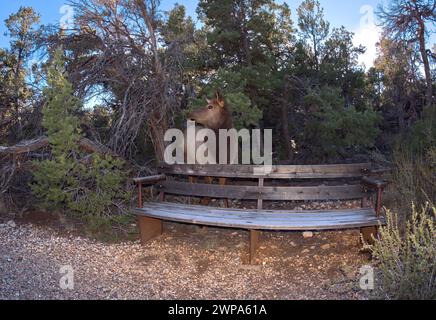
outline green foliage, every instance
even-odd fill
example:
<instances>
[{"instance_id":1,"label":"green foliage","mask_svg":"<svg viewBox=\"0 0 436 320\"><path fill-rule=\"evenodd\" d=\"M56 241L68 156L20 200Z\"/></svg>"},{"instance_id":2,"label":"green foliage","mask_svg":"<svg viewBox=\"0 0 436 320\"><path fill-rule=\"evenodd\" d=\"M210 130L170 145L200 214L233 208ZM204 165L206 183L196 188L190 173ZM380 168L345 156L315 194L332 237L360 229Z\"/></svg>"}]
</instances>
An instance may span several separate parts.
<instances>
[{"instance_id":1,"label":"green foliage","mask_svg":"<svg viewBox=\"0 0 436 320\"><path fill-rule=\"evenodd\" d=\"M132 192L125 191L126 185L126 174L128 173L123 170L124 164L123 160L115 159L109 156L102 157L98 155L94 154L91 159L92 163L88 165L80 164L77 167L77 173L76 178L78 182L76 189L71 192L71 199L67 203L68 208L84 216L90 214L96 216L110 215L114 207L122 208L124 204L129 202L132 197Z\"/></svg>"},{"instance_id":2,"label":"green foliage","mask_svg":"<svg viewBox=\"0 0 436 320\"><path fill-rule=\"evenodd\" d=\"M312 54L313 54L317 64L318 64L318 55L322 41L326 39L328 35L330 25L328 21L324 20L324 14L323 9L320 5L319 1L315 0L304 0L300 5L297 10L298 14L298 25L300 29L300 33L302 37L302 39L310 42L312 47Z\"/></svg>"},{"instance_id":3,"label":"green foliage","mask_svg":"<svg viewBox=\"0 0 436 320\"><path fill-rule=\"evenodd\" d=\"M32 114L35 110L34 105L35 89L39 84L35 82L29 85L31 73L29 67L31 55L35 46L35 41L37 33L34 28L35 24L39 23L40 17L31 7L20 7L19 11L10 15L5 21L6 30L5 34L10 38L9 49L0 49L0 143L2 143L6 140L10 143L15 143L27 137L37 124L33 122L29 119Z\"/></svg>"},{"instance_id":4,"label":"green foliage","mask_svg":"<svg viewBox=\"0 0 436 320\"><path fill-rule=\"evenodd\" d=\"M32 191L38 198L43 199L46 204L55 207L71 202L71 193L63 191L66 189L72 189L76 188L78 183L74 177L77 165L76 161L79 156L78 143L80 136L78 127L79 123L76 113L80 105L80 101L73 95L73 88L62 73L64 69L62 51L56 50L53 60L47 71L47 88L43 91L47 101L42 112L43 114L43 124L47 131L48 137L52 150L52 158L44 161L36 161L33 163L35 167L34 174L35 182L31 185Z\"/></svg>"},{"instance_id":5,"label":"green foliage","mask_svg":"<svg viewBox=\"0 0 436 320\"><path fill-rule=\"evenodd\" d=\"M84 218L95 222L98 216L102 218L110 216L113 211L125 211L125 204L131 199L131 193L125 189L125 182L127 173L124 169L124 161L107 156L102 156L95 154L84 158L78 147L81 136L79 129L79 121L76 115L81 104L80 100L73 95L73 90L64 73L62 50L57 50L54 55L53 60L47 71L47 87L44 92L47 101L43 111L43 124L46 129L51 149L51 158L43 161L34 161L34 181L31 185L33 194L42 201L43 206L54 208L62 208L73 212Z\"/></svg>"},{"instance_id":6,"label":"green foliage","mask_svg":"<svg viewBox=\"0 0 436 320\"><path fill-rule=\"evenodd\" d=\"M334 157L340 154L345 155L347 149L351 149L353 153L362 149L373 147L376 138L379 131L377 127L380 120L379 115L372 110L368 110L361 112L356 110L353 106L343 110L343 100L339 94L339 89L325 87L319 92L313 92L304 97L305 106L311 115L309 116L304 129L302 138L306 147L310 152L313 157Z\"/></svg>"},{"instance_id":7,"label":"green foliage","mask_svg":"<svg viewBox=\"0 0 436 320\"><path fill-rule=\"evenodd\" d=\"M412 151L427 150L433 149L433 152L436 147L436 106L432 106L424 110L423 114L421 119L416 122L413 126L411 130L410 141L410 147Z\"/></svg>"},{"instance_id":8,"label":"green foliage","mask_svg":"<svg viewBox=\"0 0 436 320\"><path fill-rule=\"evenodd\" d=\"M366 246L372 253L377 262L377 267L378 271L374 294L375 298L400 300L409 299L415 300L418 299L436 299L436 207L425 206L419 211L413 206L412 214L409 221L407 221L404 233L399 226L398 217L390 212L387 213L387 225L380 228L380 239L375 239L375 244L372 246Z\"/></svg>"},{"instance_id":9,"label":"green foliage","mask_svg":"<svg viewBox=\"0 0 436 320\"><path fill-rule=\"evenodd\" d=\"M227 95L227 100L236 102L232 105L236 114L236 126L258 126L261 113L266 112L274 98L274 89L280 86L281 79L277 79L275 70L283 67L284 62L290 55L293 39L293 31L289 8L286 4L280 5L271 0L258 0L247 2L237 2L230 0L199 0L198 13L205 25L204 30L209 49L204 77L197 87L202 88L206 84L211 87L222 87ZM249 97L250 107L246 104L245 97Z\"/></svg>"}]
</instances>

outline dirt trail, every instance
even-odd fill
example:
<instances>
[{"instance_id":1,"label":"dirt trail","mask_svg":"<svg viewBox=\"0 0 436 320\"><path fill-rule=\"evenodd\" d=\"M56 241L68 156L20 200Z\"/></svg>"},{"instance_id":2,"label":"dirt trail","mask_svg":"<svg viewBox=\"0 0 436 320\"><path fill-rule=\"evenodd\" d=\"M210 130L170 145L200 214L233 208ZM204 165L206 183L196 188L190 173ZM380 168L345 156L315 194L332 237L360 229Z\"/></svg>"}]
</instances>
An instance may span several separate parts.
<instances>
[{"instance_id":1,"label":"dirt trail","mask_svg":"<svg viewBox=\"0 0 436 320\"><path fill-rule=\"evenodd\" d=\"M14 226L6 224L0 225L0 299L216 299L365 299L367 294L358 287L359 267L369 263L367 254L359 253L359 234L357 230L315 233L312 238L304 239L301 232L281 233L263 233L257 266L249 266L242 263L246 258L248 232L244 231L209 228L172 224L165 224L165 235L142 247L137 241L118 244L105 244L74 235L60 234L51 228L26 223ZM74 271L74 290L64 290L60 288L61 266L71 266Z\"/></svg>"}]
</instances>

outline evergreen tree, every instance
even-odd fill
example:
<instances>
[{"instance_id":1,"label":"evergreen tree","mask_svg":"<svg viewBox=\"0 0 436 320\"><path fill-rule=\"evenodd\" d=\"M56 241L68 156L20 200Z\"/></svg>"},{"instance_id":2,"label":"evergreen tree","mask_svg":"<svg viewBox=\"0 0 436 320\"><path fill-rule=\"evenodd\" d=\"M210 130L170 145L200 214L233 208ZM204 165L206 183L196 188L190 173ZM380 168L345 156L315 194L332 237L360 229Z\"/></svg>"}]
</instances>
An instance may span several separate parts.
<instances>
[{"instance_id":1,"label":"evergreen tree","mask_svg":"<svg viewBox=\"0 0 436 320\"><path fill-rule=\"evenodd\" d=\"M6 49L0 49L0 121L1 125L0 132L0 142L5 139L10 143L15 143L25 138L26 132L26 127L31 127L35 124L29 122L29 115L33 112L32 99L34 93L32 89L28 84L28 78L30 73L28 64L35 45L35 41L37 33L35 26L40 20L40 16L30 7L20 7L17 13L10 15L5 21L7 32L4 34L10 38L10 48Z\"/></svg>"},{"instance_id":2,"label":"evergreen tree","mask_svg":"<svg viewBox=\"0 0 436 320\"><path fill-rule=\"evenodd\" d=\"M301 40L305 42L306 40L310 45L310 50L313 64L317 73L319 69L320 59L323 44L329 34L329 23L324 18L324 14L323 9L320 5L319 1L315 0L306 0L302 2L298 8L298 25L300 30Z\"/></svg>"},{"instance_id":3,"label":"evergreen tree","mask_svg":"<svg viewBox=\"0 0 436 320\"><path fill-rule=\"evenodd\" d=\"M60 205L64 205L71 200L72 193L64 191L78 186L74 175L79 157L78 142L80 138L79 125L78 119L76 115L81 103L79 99L73 95L74 92L72 86L67 80L65 75L63 53L59 49L54 52L53 59L47 70L47 88L43 91L46 98L46 103L43 109L43 125L46 130L52 152L52 158L41 162L34 162L35 168L34 174L35 182L32 186L33 193L50 205L56 207Z\"/></svg>"},{"instance_id":4,"label":"evergreen tree","mask_svg":"<svg viewBox=\"0 0 436 320\"><path fill-rule=\"evenodd\" d=\"M65 73L63 53L58 48L55 52L47 71L47 87L44 91L46 103L43 109L43 124L47 132L51 153L51 158L43 161L34 161L34 181L31 185L32 191L36 197L42 200L43 205L53 208L67 209L80 214L91 224L98 224L102 222L99 218L105 219L105 215L113 212L114 204L119 212L131 198L131 193L125 189L124 183L128 173L123 169L124 161L108 156L101 156L94 153L86 162L79 148L79 142L82 137L79 127L79 121L77 114L81 106L81 101L74 94L74 90Z\"/></svg>"}]
</instances>

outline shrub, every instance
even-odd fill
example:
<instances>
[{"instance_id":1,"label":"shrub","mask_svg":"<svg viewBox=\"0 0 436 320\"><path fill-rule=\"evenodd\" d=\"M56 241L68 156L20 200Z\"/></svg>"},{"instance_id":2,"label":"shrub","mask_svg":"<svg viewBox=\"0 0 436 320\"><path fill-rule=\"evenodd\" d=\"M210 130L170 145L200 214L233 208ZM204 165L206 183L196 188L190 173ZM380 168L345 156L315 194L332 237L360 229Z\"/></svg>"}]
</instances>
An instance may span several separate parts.
<instances>
[{"instance_id":1,"label":"shrub","mask_svg":"<svg viewBox=\"0 0 436 320\"><path fill-rule=\"evenodd\" d=\"M115 207L117 211L124 211L124 204L130 201L133 193L126 188L126 177L128 173L123 168L124 164L123 160L115 159L109 156L103 157L94 153L91 157L90 165L78 164L75 177L76 181L76 188L70 191L71 195L68 199L67 207L83 215L89 214L98 216L111 215Z\"/></svg>"},{"instance_id":2,"label":"shrub","mask_svg":"<svg viewBox=\"0 0 436 320\"><path fill-rule=\"evenodd\" d=\"M411 203L421 204L428 202L434 205L436 198L436 182L435 178L436 172L436 147L432 146L427 150L412 151L408 146L403 146L396 149L393 154L393 168L392 172L393 186L392 190L395 201L395 205L401 212L403 208L410 207Z\"/></svg>"},{"instance_id":3,"label":"shrub","mask_svg":"<svg viewBox=\"0 0 436 320\"><path fill-rule=\"evenodd\" d=\"M413 206L411 216L404 228L400 228L398 222L398 217L390 212L387 213L387 225L380 228L380 239L375 239L375 244L371 246L365 245L372 253L378 264L377 269L377 279L374 293L374 297L385 299L436 299L436 228L435 224L436 212L436 208L426 205L419 211Z\"/></svg>"},{"instance_id":4,"label":"shrub","mask_svg":"<svg viewBox=\"0 0 436 320\"><path fill-rule=\"evenodd\" d=\"M42 111L43 115L43 125L47 132L49 143L51 147L51 158L43 161L34 161L34 183L31 184L33 194L38 198L43 200L46 207L53 208L58 207L66 203L71 202L71 193L64 191L76 188L77 182L74 176L77 160L80 156L78 146L78 142L80 138L79 125L79 121L76 114L80 106L80 100L73 95L73 89L63 73L64 69L62 51L57 50L54 55L53 60L47 71L47 86L44 91L46 102Z\"/></svg>"},{"instance_id":5,"label":"shrub","mask_svg":"<svg viewBox=\"0 0 436 320\"><path fill-rule=\"evenodd\" d=\"M340 96L340 91L336 88L324 87L318 92L314 91L305 96L304 101L306 109L310 110L302 136L305 145L312 157L325 158L333 158L338 155L347 156L347 149L353 153L365 150L374 146L375 140L379 132L378 125L380 121L380 116L372 110L358 111L352 106L344 110L344 101Z\"/></svg>"},{"instance_id":6,"label":"shrub","mask_svg":"<svg viewBox=\"0 0 436 320\"><path fill-rule=\"evenodd\" d=\"M124 161L106 155L102 156L95 154L86 157L78 148L78 143L81 138L79 127L79 120L76 115L81 103L73 94L73 90L64 73L62 52L58 50L54 55L54 59L47 72L47 80L48 86L44 92L47 100L43 110L43 124L46 129L51 149L51 155L49 159L33 162L34 168L33 172L34 180L31 184L32 193L40 200L42 206L52 209L65 209L86 221L90 231L107 230L113 222L122 221L114 218L114 213L125 214L127 206L131 198L131 192L126 186L126 178L129 174L125 169Z\"/></svg>"},{"instance_id":7,"label":"shrub","mask_svg":"<svg viewBox=\"0 0 436 320\"><path fill-rule=\"evenodd\" d=\"M428 202L434 205L436 201L436 130L433 129L436 122L436 108L432 107L424 112L423 118L415 123L408 134L404 134L394 150L393 155L393 178L395 189L394 197L399 208L409 207L411 203L421 204Z\"/></svg>"}]
</instances>

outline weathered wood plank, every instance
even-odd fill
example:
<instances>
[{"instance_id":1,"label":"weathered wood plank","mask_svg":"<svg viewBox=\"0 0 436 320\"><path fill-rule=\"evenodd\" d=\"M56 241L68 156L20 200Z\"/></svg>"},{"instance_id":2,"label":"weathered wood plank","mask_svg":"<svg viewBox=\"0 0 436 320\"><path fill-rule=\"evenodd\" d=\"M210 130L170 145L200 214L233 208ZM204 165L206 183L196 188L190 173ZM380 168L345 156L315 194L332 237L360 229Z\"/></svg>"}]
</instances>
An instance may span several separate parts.
<instances>
[{"instance_id":1,"label":"weathered wood plank","mask_svg":"<svg viewBox=\"0 0 436 320\"><path fill-rule=\"evenodd\" d=\"M229 219L233 219L244 218L248 216L254 219L257 217L262 217L279 220L289 214L300 218L309 215L313 215L312 219L338 218L345 219L350 218L354 219L356 215L369 214L375 216L375 210L371 208L341 209L331 210L303 210L299 211L295 210L266 210L248 209L226 208L219 208L195 205L187 205L178 203L162 202L152 202L144 205L143 207L151 209L156 208L159 210L166 210L185 215L188 214L194 216L214 216L228 215Z\"/></svg>"},{"instance_id":2,"label":"weathered wood plank","mask_svg":"<svg viewBox=\"0 0 436 320\"><path fill-rule=\"evenodd\" d=\"M253 230L329 230L349 228L359 228L369 226L376 226L380 223L384 223L384 219L376 217L372 209L358 209L331 211L310 211L307 213L294 213L291 211L279 211L257 210L246 210L219 208L213 208L180 204L158 203L147 203L143 208L133 209L138 216L142 216L171 221L203 225L246 229Z\"/></svg>"},{"instance_id":3,"label":"weathered wood plank","mask_svg":"<svg viewBox=\"0 0 436 320\"><path fill-rule=\"evenodd\" d=\"M201 211L196 208L183 206L179 208L169 206L151 205L147 205L143 207L150 211L154 209L158 211L169 211L175 215L179 215L182 217L190 216L193 220L205 218L223 222L224 223L233 223L238 220L243 220L248 218L252 220L267 220L279 224L285 222L290 214L295 219L306 219L309 215L310 221L317 222L323 222L327 220L333 223L339 222L354 221L358 217L369 215L375 217L374 210L354 210L349 212L345 210L333 211L321 211L317 213L310 212L306 213L299 212L295 213L291 211L278 214L272 213L265 214L263 211L254 211L250 210L246 212L232 209L228 211L222 209L214 210L209 210L207 206Z\"/></svg>"},{"instance_id":4,"label":"weathered wood plank","mask_svg":"<svg viewBox=\"0 0 436 320\"><path fill-rule=\"evenodd\" d=\"M260 173L263 166L249 165L174 165L160 164L158 168L163 173L177 175L200 176L220 177L241 178L255 178L264 177L270 179L313 179L346 178L360 178L371 169L371 164L367 163L359 164L318 165L308 165L272 166L272 172L262 174Z\"/></svg>"},{"instance_id":5,"label":"weathered wood plank","mask_svg":"<svg viewBox=\"0 0 436 320\"><path fill-rule=\"evenodd\" d=\"M167 181L156 184L157 188L166 193L177 195L218 198L256 200L260 199L267 200L335 200L358 199L362 198L365 194L361 185L320 186L304 187L285 187L265 186L261 187L257 186L225 185L194 184L183 182Z\"/></svg>"},{"instance_id":6,"label":"weathered wood plank","mask_svg":"<svg viewBox=\"0 0 436 320\"><path fill-rule=\"evenodd\" d=\"M252 264L255 262L256 254L256 252L259 246L259 241L260 231L256 230L250 230L250 236L249 234L250 239L249 248L249 263Z\"/></svg>"},{"instance_id":7,"label":"weathered wood plank","mask_svg":"<svg viewBox=\"0 0 436 320\"><path fill-rule=\"evenodd\" d=\"M149 217L141 215L138 215L138 223L140 231L141 243L144 244L150 240L162 234L163 230L163 227L162 220Z\"/></svg>"}]
</instances>

